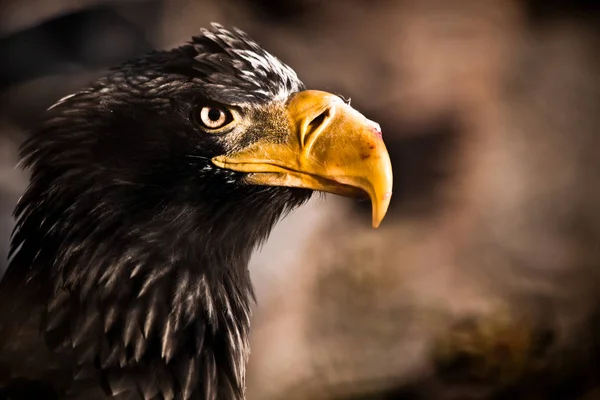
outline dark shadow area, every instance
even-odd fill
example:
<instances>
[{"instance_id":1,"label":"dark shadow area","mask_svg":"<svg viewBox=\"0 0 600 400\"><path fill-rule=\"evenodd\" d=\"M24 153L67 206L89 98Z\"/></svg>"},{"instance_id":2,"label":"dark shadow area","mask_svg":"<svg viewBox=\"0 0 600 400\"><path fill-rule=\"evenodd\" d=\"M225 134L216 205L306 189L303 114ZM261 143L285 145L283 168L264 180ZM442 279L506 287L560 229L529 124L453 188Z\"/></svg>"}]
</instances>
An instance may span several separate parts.
<instances>
[{"instance_id":1,"label":"dark shadow area","mask_svg":"<svg viewBox=\"0 0 600 400\"><path fill-rule=\"evenodd\" d=\"M28 29L0 39L0 76L0 92L10 86L48 75L76 73L91 69L103 68L114 65L134 56L150 51L152 46L139 26L130 21L116 11L109 3L105 5L60 16ZM154 24L160 16L159 12L161 1L151 1L144 4L140 11L147 24Z\"/></svg>"}]
</instances>

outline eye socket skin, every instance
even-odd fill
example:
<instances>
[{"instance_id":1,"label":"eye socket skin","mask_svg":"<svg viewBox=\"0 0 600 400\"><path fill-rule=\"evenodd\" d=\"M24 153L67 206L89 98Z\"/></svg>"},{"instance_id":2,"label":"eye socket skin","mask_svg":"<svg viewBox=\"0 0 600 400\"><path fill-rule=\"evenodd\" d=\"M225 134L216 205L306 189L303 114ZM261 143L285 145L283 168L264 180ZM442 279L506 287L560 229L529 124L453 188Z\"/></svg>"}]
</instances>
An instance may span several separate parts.
<instances>
[{"instance_id":1,"label":"eye socket skin","mask_svg":"<svg viewBox=\"0 0 600 400\"><path fill-rule=\"evenodd\" d=\"M201 107L199 111L197 120L202 127L207 130L212 131L221 129L230 124L234 120L232 113L226 108L222 106L212 105L206 105Z\"/></svg>"}]
</instances>

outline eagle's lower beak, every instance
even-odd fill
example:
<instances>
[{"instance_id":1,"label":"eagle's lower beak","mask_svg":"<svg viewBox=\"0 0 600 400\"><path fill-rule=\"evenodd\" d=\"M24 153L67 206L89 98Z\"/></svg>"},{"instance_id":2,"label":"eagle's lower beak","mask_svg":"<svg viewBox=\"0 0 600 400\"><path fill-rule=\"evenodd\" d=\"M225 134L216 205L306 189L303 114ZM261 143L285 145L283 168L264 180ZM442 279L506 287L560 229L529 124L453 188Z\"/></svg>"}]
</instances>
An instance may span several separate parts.
<instances>
[{"instance_id":1,"label":"eagle's lower beak","mask_svg":"<svg viewBox=\"0 0 600 400\"><path fill-rule=\"evenodd\" d=\"M274 186L299 187L353 197L367 194L371 198L373 226L377 228L387 212L392 192L392 169L389 156L381 136L379 125L368 119L341 100L338 96L320 91L307 90L297 93L288 101L287 108L290 126L289 135L274 137L270 136L259 140L237 153L213 158L213 163L222 168L249 173L247 181L252 184Z\"/></svg>"}]
</instances>

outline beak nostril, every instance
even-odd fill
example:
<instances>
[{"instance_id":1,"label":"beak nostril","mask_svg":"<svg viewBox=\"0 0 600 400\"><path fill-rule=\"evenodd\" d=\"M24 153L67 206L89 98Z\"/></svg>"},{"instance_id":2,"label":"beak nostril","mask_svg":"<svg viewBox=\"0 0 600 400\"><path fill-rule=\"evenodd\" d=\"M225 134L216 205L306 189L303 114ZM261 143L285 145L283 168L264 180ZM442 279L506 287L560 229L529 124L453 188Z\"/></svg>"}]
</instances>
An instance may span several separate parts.
<instances>
[{"instance_id":1,"label":"beak nostril","mask_svg":"<svg viewBox=\"0 0 600 400\"><path fill-rule=\"evenodd\" d=\"M314 132L318 127L322 125L325 120L329 117L330 113L330 112L329 108L327 108L310 121L307 127L307 132Z\"/></svg>"}]
</instances>

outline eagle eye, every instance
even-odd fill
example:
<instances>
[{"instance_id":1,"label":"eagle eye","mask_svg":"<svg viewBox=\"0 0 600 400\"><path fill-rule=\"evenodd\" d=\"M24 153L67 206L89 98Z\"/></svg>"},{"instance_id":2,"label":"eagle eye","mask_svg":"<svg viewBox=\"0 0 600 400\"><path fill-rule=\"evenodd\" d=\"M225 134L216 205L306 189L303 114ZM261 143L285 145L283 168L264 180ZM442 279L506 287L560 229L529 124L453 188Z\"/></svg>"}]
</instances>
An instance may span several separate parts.
<instances>
[{"instance_id":1,"label":"eagle eye","mask_svg":"<svg viewBox=\"0 0 600 400\"><path fill-rule=\"evenodd\" d=\"M201 107L199 114L199 122L202 126L204 128L208 130L215 130L220 129L228 125L233 121L233 117L230 111L223 107L211 105Z\"/></svg>"}]
</instances>

